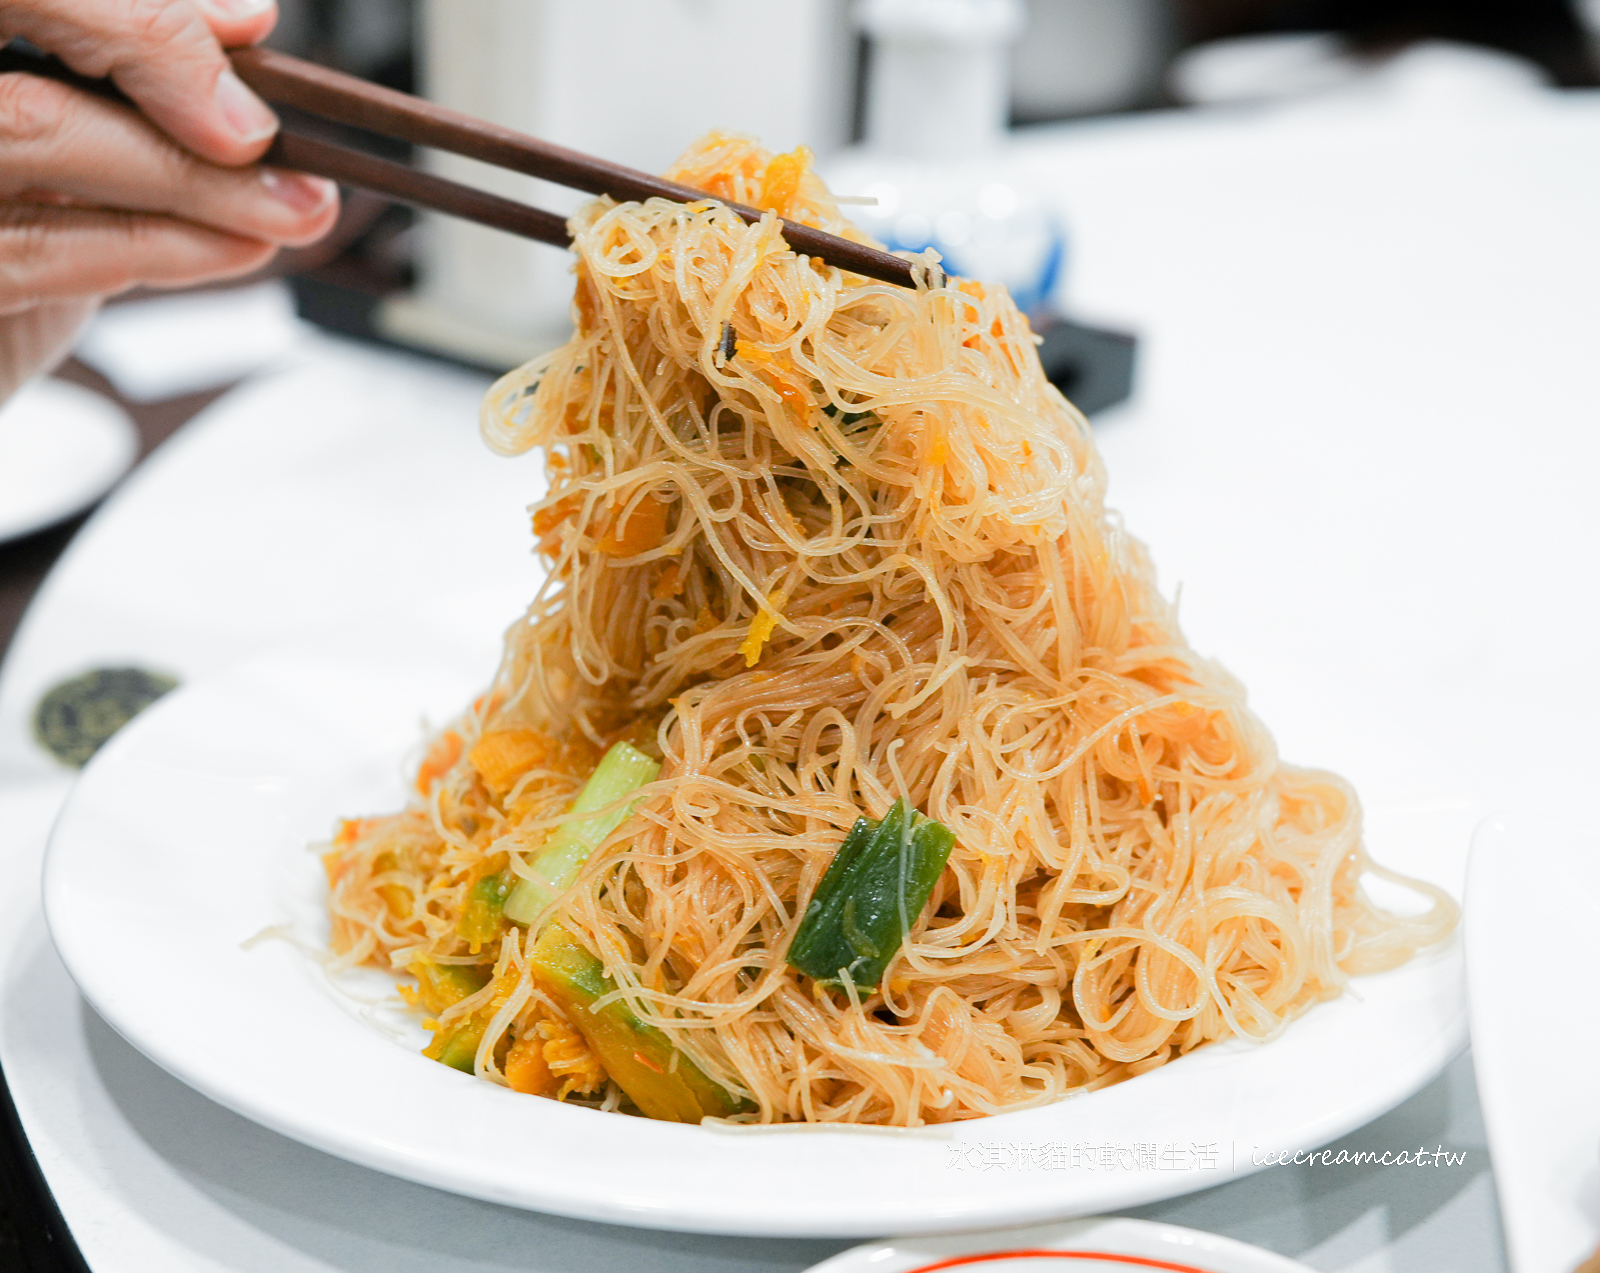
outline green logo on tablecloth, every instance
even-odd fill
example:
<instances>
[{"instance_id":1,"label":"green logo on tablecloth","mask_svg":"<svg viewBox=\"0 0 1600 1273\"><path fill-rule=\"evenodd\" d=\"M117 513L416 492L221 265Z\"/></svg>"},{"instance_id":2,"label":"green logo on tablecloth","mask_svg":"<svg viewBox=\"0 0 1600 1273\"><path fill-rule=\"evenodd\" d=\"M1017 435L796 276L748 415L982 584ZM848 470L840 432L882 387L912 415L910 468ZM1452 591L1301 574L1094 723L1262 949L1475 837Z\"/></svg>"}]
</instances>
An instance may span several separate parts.
<instances>
[{"instance_id":1,"label":"green logo on tablecloth","mask_svg":"<svg viewBox=\"0 0 1600 1273\"><path fill-rule=\"evenodd\" d=\"M80 769L112 735L147 706L177 686L177 678L132 667L96 669L56 685L41 700L34 716L34 734L38 743L65 764Z\"/></svg>"}]
</instances>

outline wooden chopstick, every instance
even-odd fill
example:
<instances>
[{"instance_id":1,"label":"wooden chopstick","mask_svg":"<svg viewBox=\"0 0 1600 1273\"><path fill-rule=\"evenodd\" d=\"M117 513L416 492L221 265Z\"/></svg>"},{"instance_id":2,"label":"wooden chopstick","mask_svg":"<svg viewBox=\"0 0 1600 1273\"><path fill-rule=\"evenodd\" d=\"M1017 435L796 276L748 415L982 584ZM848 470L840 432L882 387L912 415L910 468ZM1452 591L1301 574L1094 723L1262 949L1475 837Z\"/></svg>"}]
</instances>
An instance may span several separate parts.
<instances>
[{"instance_id":1,"label":"wooden chopstick","mask_svg":"<svg viewBox=\"0 0 1600 1273\"><path fill-rule=\"evenodd\" d=\"M712 198L705 192L555 145L391 89L271 50L252 46L229 54L240 77L265 99L367 131L458 154L594 194L606 194L622 202L660 197L686 203ZM911 265L900 257L785 219L782 234L792 249L858 274L903 286L915 286ZM762 211L730 202L728 206L747 221L760 220Z\"/></svg>"},{"instance_id":2,"label":"wooden chopstick","mask_svg":"<svg viewBox=\"0 0 1600 1273\"><path fill-rule=\"evenodd\" d=\"M704 192L564 148L272 50L250 47L229 53L238 74L266 100L374 133L448 151L622 201L661 197L688 203L713 197ZM286 122L263 158L266 162L370 190L407 204L452 215L563 248L571 244L564 217L322 139ZM915 285L910 264L901 258L785 219L782 233L792 249L861 275L907 287ZM55 58L14 42L0 48L0 73L21 72L53 79L129 106L135 106L111 81L81 76ZM730 202L729 207L750 223L762 218L762 211Z\"/></svg>"},{"instance_id":3,"label":"wooden chopstick","mask_svg":"<svg viewBox=\"0 0 1600 1273\"><path fill-rule=\"evenodd\" d=\"M453 215L563 248L571 244L564 217L316 137L284 122L263 158L265 162L370 190L400 202ZM58 59L14 43L0 48L0 74L20 72L51 79L135 109L135 104L110 81L79 75Z\"/></svg>"},{"instance_id":4,"label":"wooden chopstick","mask_svg":"<svg viewBox=\"0 0 1600 1273\"><path fill-rule=\"evenodd\" d=\"M571 246L565 219L553 213L465 185L283 126L263 158L264 162L369 190L406 204L451 215L560 247Z\"/></svg>"}]
</instances>

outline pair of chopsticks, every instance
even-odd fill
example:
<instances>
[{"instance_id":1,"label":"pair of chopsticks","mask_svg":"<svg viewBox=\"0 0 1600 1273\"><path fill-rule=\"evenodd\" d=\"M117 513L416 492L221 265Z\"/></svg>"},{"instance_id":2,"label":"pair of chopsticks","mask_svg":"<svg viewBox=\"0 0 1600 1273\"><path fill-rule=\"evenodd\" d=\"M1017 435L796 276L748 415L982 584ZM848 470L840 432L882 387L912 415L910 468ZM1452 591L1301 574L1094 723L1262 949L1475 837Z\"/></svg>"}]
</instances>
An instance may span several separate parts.
<instances>
[{"instance_id":1,"label":"pair of chopsticks","mask_svg":"<svg viewBox=\"0 0 1600 1273\"><path fill-rule=\"evenodd\" d=\"M271 50L252 46L228 54L239 77L266 101L372 133L461 155L586 192L629 202L658 196L683 203L709 199L708 193L555 145L400 92ZM316 137L285 123L263 161L369 190L403 203L452 215L561 247L571 244L563 217ZM873 279L909 287L915 285L910 264L899 257L785 219L782 234L792 250ZM61 81L117 101L129 102L109 81L78 76L58 60L13 43L0 49L0 73L25 72ZM726 205L750 223L764 214L742 204Z\"/></svg>"}]
</instances>

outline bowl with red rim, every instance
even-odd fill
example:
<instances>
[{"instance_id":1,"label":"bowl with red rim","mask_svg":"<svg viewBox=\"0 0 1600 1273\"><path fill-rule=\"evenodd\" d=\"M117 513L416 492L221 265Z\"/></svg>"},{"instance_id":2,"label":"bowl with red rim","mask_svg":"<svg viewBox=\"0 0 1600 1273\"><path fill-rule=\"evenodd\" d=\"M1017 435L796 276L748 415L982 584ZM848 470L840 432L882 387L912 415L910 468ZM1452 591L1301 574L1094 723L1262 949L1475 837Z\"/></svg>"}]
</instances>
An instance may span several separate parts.
<instances>
[{"instance_id":1,"label":"bowl with red rim","mask_svg":"<svg viewBox=\"0 0 1600 1273\"><path fill-rule=\"evenodd\" d=\"M938 1237L892 1238L855 1247L816 1266L808 1273L933 1273L952 1270L992 1273L1142 1273L1148 1269L1171 1273L1311 1273L1307 1266L1284 1256L1219 1235L1156 1222L1115 1217Z\"/></svg>"}]
</instances>

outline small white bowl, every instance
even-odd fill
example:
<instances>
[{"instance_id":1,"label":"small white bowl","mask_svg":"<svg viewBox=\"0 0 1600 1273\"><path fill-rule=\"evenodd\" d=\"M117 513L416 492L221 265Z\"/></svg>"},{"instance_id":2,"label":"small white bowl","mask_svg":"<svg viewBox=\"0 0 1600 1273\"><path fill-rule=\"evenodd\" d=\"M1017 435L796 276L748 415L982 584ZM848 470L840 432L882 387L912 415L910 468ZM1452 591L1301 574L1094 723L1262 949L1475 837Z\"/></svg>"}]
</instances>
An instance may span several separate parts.
<instances>
[{"instance_id":1,"label":"small white bowl","mask_svg":"<svg viewBox=\"0 0 1600 1273\"><path fill-rule=\"evenodd\" d=\"M138 449L138 434L131 420L114 402L83 387L42 377L26 384L0 410L0 542L34 533L82 511L108 491L133 463Z\"/></svg>"}]
</instances>

